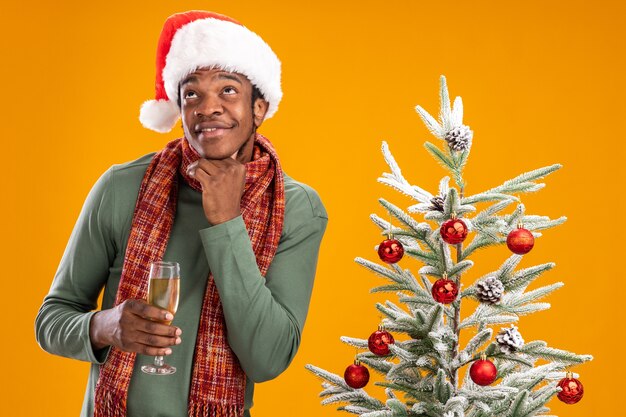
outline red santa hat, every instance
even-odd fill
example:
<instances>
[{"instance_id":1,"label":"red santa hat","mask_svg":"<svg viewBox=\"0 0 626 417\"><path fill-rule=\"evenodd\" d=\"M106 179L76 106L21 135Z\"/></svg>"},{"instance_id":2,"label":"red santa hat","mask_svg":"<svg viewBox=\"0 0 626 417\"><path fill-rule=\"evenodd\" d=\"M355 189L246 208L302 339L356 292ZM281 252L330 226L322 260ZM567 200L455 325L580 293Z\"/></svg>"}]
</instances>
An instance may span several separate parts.
<instances>
[{"instance_id":1,"label":"red santa hat","mask_svg":"<svg viewBox=\"0 0 626 417\"><path fill-rule=\"evenodd\" d=\"M158 42L156 64L156 99L144 102L141 107L139 119L144 127L162 133L167 133L173 128L180 116L181 111L177 104L179 82L195 70L205 67L217 67L226 71L239 73L247 77L260 91L269 104L265 119L273 116L282 97L281 82L281 63L270 47L257 35L232 18L216 13L204 11L188 11L170 16L166 20Z\"/></svg>"}]
</instances>

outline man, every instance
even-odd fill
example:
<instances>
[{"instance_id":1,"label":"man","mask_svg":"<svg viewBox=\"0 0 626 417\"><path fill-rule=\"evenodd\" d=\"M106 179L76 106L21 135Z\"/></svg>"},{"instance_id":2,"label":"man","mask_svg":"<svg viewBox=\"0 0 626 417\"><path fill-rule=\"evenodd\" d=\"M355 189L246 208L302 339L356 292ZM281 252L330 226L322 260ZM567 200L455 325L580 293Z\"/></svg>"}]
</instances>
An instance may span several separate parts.
<instances>
[{"instance_id":1,"label":"man","mask_svg":"<svg viewBox=\"0 0 626 417\"><path fill-rule=\"evenodd\" d=\"M172 141L161 151L109 169L97 182L85 202L50 290L35 321L38 344L51 353L92 362L92 366L81 416L249 416L255 382L270 380L285 370L295 355L308 308L320 242L327 223L327 214L315 190L283 174L277 155L269 141L255 131L263 121L274 114L282 95L280 87L280 63L266 42L231 18L214 13L193 11L170 16L164 25L157 52L156 99L143 104L139 118L145 127L167 133L181 116L184 138ZM176 315L145 303L149 263L162 260L181 263L181 301ZM154 355L167 355L167 362L178 369L172 376L154 376L142 373L140 367L151 362ZM100 289L104 288L101 311L94 311Z\"/></svg>"}]
</instances>

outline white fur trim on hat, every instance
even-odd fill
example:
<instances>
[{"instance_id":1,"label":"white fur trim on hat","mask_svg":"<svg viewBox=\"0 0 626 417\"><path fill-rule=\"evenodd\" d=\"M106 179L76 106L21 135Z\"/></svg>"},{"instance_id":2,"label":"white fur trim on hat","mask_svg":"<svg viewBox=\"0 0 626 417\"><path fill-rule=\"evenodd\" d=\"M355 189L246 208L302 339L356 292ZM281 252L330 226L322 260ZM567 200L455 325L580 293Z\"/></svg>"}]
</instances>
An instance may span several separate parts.
<instances>
[{"instance_id":1,"label":"white fur trim on hat","mask_svg":"<svg viewBox=\"0 0 626 417\"><path fill-rule=\"evenodd\" d=\"M168 133L175 125L180 116L180 110L177 104L169 100L148 100L143 103L140 109L140 114L139 119L143 126L160 133Z\"/></svg>"},{"instance_id":2,"label":"white fur trim on hat","mask_svg":"<svg viewBox=\"0 0 626 417\"><path fill-rule=\"evenodd\" d=\"M265 119L272 117L278 109L278 105L282 97L281 82L281 63L269 46L258 35L241 25L226 21L213 18L195 20L180 28L173 37L171 47L166 58L166 64L163 70L164 87L170 102L176 103L178 95L179 82L190 73L200 68L209 67L217 67L229 72L237 72L247 77L261 92L269 104Z\"/></svg>"}]
</instances>

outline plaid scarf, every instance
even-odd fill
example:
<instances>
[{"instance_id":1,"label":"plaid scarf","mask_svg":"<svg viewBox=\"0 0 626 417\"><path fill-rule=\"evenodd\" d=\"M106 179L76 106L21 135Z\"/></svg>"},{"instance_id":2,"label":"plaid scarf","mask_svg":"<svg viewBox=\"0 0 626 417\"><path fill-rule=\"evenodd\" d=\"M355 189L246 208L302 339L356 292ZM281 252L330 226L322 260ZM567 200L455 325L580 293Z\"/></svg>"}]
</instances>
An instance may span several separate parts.
<instances>
[{"instance_id":1,"label":"plaid scarf","mask_svg":"<svg viewBox=\"0 0 626 417\"><path fill-rule=\"evenodd\" d=\"M187 166L200 157L183 137L168 143L165 148L154 156L142 180L134 213L121 277L115 303L117 305L128 299L147 299L149 268L150 262L162 260L169 239L171 228L175 218L178 192L178 173L196 191L202 191L200 183L187 175ZM204 297L195 349L194 362L188 402L189 417L212 416L236 417L244 414L245 376L237 358L228 345L222 307L213 277L209 275ZM261 275L265 276L277 248L283 225L285 204L283 175L277 155L270 142L260 134L256 133L253 160L246 164L247 172L244 192L241 202L242 215L248 231ZM94 417L126 417L128 389L137 354L122 351L112 347L105 363L101 366L99 379L95 391L95 408Z\"/></svg>"}]
</instances>

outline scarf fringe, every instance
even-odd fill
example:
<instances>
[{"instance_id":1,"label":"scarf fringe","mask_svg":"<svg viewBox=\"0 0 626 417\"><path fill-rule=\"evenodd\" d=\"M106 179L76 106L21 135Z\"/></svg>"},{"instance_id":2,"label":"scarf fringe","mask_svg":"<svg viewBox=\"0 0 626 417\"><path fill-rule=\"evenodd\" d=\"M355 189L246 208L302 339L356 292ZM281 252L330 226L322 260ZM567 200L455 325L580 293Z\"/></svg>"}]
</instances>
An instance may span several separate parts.
<instances>
[{"instance_id":1,"label":"scarf fringe","mask_svg":"<svg viewBox=\"0 0 626 417\"><path fill-rule=\"evenodd\" d=\"M126 417L126 397L123 392L108 390L104 390L101 395L100 401L96 401L94 405L94 417Z\"/></svg>"},{"instance_id":2,"label":"scarf fringe","mask_svg":"<svg viewBox=\"0 0 626 417\"><path fill-rule=\"evenodd\" d=\"M207 404L191 403L190 402L188 412L190 417L242 417L244 413L244 408L241 406L229 404L219 404L211 403Z\"/></svg>"}]
</instances>

